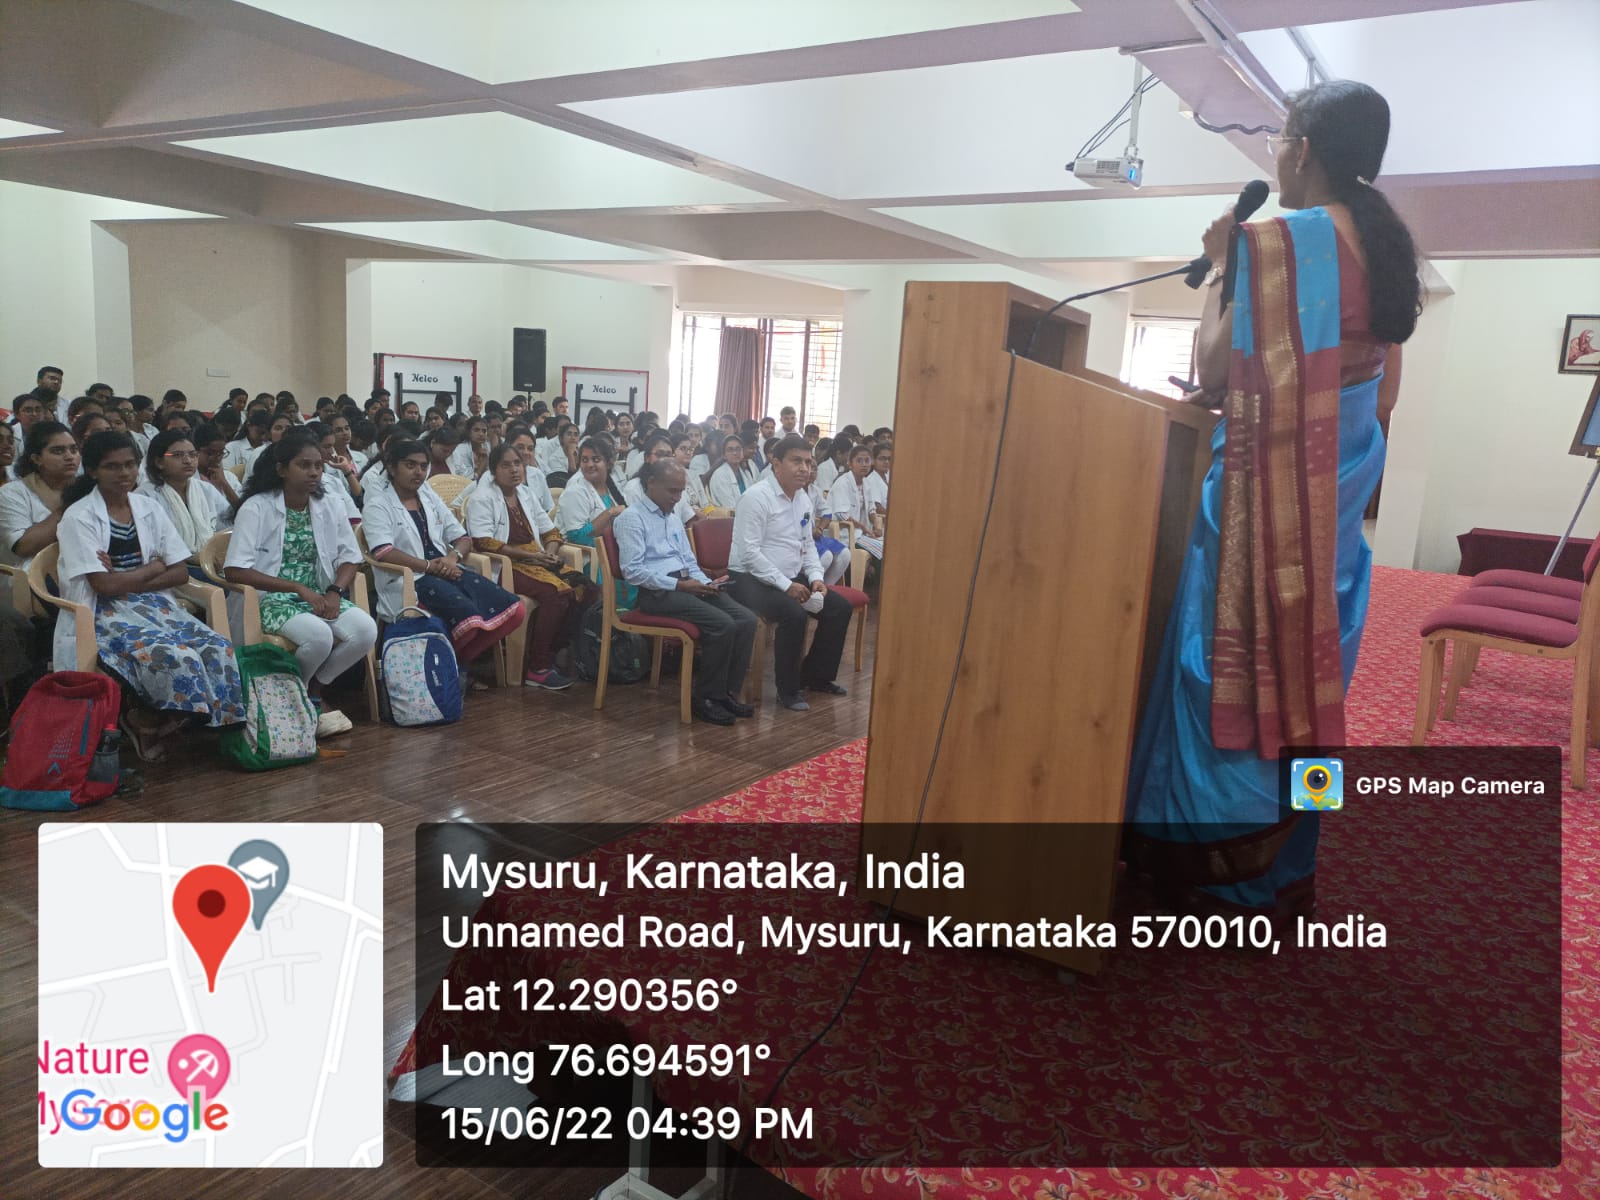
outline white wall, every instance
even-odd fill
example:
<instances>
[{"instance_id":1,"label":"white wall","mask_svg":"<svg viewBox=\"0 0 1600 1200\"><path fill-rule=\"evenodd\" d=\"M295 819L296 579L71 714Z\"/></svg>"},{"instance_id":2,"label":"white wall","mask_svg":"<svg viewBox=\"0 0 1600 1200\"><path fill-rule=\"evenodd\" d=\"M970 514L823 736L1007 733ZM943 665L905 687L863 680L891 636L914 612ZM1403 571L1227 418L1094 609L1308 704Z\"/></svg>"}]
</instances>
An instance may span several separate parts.
<instances>
[{"instance_id":1,"label":"white wall","mask_svg":"<svg viewBox=\"0 0 1600 1200\"><path fill-rule=\"evenodd\" d=\"M197 408L212 409L236 386L253 393L290 389L307 410L319 395L336 395L345 389L345 274L342 241L306 231L225 222L119 223L116 230L127 243L132 314L132 353L135 390L158 398L168 387L183 390Z\"/></svg>"},{"instance_id":2,"label":"white wall","mask_svg":"<svg viewBox=\"0 0 1600 1200\"><path fill-rule=\"evenodd\" d=\"M512 394L512 330L515 326L547 329L546 391L534 394L552 397L560 391L563 366L650 370L650 408L665 411L672 308L671 289L529 268L494 264L374 262L353 265L347 274L348 386L351 395L363 395L371 389L371 354L378 352L478 359L478 391L487 399L506 402Z\"/></svg>"},{"instance_id":3,"label":"white wall","mask_svg":"<svg viewBox=\"0 0 1600 1200\"><path fill-rule=\"evenodd\" d=\"M0 280L0 381L0 405L9 408L11 397L34 388L37 369L47 363L64 369L66 394L76 396L92 382L104 380L120 390L128 387L127 329L114 327L119 313L114 301L96 310L96 272L98 267L108 296L128 290L126 259L118 256L115 246L92 237L96 215L115 213L119 202L58 190L0 181ZM107 352L102 360L102 340Z\"/></svg>"},{"instance_id":4,"label":"white wall","mask_svg":"<svg viewBox=\"0 0 1600 1200\"><path fill-rule=\"evenodd\" d=\"M1391 564L1452 572L1460 564L1455 536L1476 526L1558 534L1566 527L1594 465L1566 453L1595 377L1558 374L1556 367L1565 315L1600 311L1600 259L1473 260L1435 263L1456 289L1453 295L1431 297L1415 338L1406 346L1379 519L1378 544ZM1600 501L1592 501L1574 533L1588 538L1600 531Z\"/></svg>"}]
</instances>

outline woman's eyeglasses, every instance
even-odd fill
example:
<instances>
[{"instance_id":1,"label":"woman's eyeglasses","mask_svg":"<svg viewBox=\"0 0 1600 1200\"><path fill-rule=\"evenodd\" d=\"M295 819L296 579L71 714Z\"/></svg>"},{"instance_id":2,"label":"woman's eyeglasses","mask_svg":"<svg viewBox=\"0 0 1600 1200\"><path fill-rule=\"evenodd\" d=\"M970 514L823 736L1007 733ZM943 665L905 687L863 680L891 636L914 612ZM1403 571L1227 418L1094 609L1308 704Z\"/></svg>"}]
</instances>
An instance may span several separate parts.
<instances>
[{"instance_id":1,"label":"woman's eyeglasses","mask_svg":"<svg viewBox=\"0 0 1600 1200\"><path fill-rule=\"evenodd\" d=\"M1270 154L1276 155L1289 143L1303 140L1303 135L1292 136L1281 134L1268 134L1265 139L1266 145Z\"/></svg>"},{"instance_id":2,"label":"woman's eyeglasses","mask_svg":"<svg viewBox=\"0 0 1600 1200\"><path fill-rule=\"evenodd\" d=\"M168 451L163 453L163 458L180 461L198 461L199 457L198 452L194 451L176 452L178 451Z\"/></svg>"}]
</instances>

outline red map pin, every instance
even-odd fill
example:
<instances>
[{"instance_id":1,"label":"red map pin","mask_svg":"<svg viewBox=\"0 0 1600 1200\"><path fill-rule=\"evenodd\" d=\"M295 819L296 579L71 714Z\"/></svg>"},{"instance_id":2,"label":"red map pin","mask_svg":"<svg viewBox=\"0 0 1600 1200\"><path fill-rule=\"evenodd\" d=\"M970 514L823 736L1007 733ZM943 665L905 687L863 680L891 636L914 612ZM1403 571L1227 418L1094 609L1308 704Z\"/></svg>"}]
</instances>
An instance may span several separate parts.
<instances>
[{"instance_id":1,"label":"red map pin","mask_svg":"<svg viewBox=\"0 0 1600 1200\"><path fill-rule=\"evenodd\" d=\"M178 882L173 895L172 908L180 928L199 958L206 972L209 992L214 993L217 972L226 954L249 917L251 902L248 885L236 871L226 866L207 864L190 869Z\"/></svg>"}]
</instances>

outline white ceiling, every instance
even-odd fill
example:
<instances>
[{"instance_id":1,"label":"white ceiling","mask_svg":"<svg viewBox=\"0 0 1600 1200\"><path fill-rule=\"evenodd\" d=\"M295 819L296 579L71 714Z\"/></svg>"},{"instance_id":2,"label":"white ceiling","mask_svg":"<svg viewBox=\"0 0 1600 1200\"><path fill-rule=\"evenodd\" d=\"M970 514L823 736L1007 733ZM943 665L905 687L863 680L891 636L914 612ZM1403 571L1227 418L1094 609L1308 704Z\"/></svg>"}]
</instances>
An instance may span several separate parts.
<instances>
[{"instance_id":1,"label":"white ceiling","mask_svg":"<svg viewBox=\"0 0 1600 1200\"><path fill-rule=\"evenodd\" d=\"M1105 274L1104 262L1184 259L1198 251L1198 232L1248 178L1271 175L1261 138L1209 133L1194 122L1277 125L1282 94L1306 83L1305 46L1329 74L1369 81L1390 99L1395 122L1382 181L1432 257L1600 253L1600 0L870 0L453 0L0 0L0 177L193 213L342 233L383 253L535 264L659 282L678 268L711 266L851 287L851 271L892 263L990 264L1064 278ZM1142 104L1138 139L1147 185L1137 193L1084 186L1064 166L1131 92L1136 62L1162 80ZM1120 130L1101 150L1119 154L1127 134Z\"/></svg>"}]
</instances>

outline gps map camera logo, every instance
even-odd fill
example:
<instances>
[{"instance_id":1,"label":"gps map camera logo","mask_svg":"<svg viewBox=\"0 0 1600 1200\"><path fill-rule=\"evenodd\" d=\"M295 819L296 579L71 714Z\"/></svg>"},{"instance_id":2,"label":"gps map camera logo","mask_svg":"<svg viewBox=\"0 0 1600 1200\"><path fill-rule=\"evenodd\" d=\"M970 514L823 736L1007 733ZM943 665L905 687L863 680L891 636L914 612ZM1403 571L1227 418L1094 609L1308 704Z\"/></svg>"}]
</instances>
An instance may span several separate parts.
<instances>
[{"instance_id":1,"label":"gps map camera logo","mask_svg":"<svg viewBox=\"0 0 1600 1200\"><path fill-rule=\"evenodd\" d=\"M1337 758L1293 759L1290 770L1291 809L1302 811L1336 811L1342 809L1344 785L1342 760Z\"/></svg>"}]
</instances>

